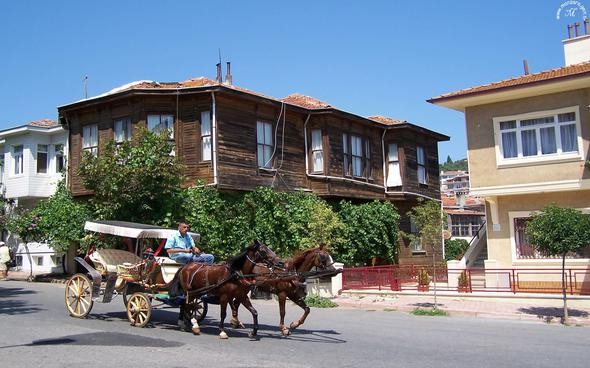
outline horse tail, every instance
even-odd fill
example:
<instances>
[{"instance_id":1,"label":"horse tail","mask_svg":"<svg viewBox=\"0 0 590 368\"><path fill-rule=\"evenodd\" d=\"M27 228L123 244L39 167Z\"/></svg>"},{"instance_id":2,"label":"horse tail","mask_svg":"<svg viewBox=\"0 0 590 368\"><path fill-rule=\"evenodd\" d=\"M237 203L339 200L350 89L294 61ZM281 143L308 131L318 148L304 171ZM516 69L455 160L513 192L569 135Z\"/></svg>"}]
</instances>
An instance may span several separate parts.
<instances>
[{"instance_id":1,"label":"horse tail","mask_svg":"<svg viewBox=\"0 0 590 368\"><path fill-rule=\"evenodd\" d=\"M174 297L178 296L183 295L183 290L181 285L180 284L180 275L179 277L181 270L185 267L180 267L174 276L172 280L168 285L168 291L169 297Z\"/></svg>"}]
</instances>

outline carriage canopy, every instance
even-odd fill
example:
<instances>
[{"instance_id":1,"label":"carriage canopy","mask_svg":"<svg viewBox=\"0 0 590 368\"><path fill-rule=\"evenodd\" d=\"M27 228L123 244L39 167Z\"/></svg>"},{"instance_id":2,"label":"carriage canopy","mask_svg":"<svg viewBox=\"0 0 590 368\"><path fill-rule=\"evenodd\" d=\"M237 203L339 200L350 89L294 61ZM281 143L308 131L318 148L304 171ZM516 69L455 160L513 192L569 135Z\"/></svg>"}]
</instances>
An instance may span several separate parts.
<instances>
[{"instance_id":1,"label":"carriage canopy","mask_svg":"<svg viewBox=\"0 0 590 368\"><path fill-rule=\"evenodd\" d=\"M84 229L90 231L106 234L126 237L138 239L148 238L155 239L166 239L176 232L178 230L159 226L130 222L105 220L103 221L86 221ZM188 233L197 243L200 239L200 235L198 233L188 232Z\"/></svg>"}]
</instances>

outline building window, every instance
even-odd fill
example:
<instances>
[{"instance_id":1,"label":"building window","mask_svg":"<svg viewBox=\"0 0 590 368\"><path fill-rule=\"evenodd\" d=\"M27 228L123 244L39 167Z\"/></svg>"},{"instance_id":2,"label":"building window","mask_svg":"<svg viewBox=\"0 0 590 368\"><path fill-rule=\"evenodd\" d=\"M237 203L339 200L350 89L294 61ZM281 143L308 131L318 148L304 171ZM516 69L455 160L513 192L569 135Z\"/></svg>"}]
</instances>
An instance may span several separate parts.
<instances>
[{"instance_id":1,"label":"building window","mask_svg":"<svg viewBox=\"0 0 590 368\"><path fill-rule=\"evenodd\" d=\"M312 137L312 162L313 172L318 173L324 173L323 149L322 138L322 133L320 129L315 129L311 131Z\"/></svg>"},{"instance_id":2,"label":"building window","mask_svg":"<svg viewBox=\"0 0 590 368\"><path fill-rule=\"evenodd\" d=\"M201 134L202 156L202 161L210 161L212 154L212 143L211 122L210 111L202 111L201 114Z\"/></svg>"},{"instance_id":3,"label":"building window","mask_svg":"<svg viewBox=\"0 0 590 368\"><path fill-rule=\"evenodd\" d=\"M48 163L48 145L38 144L37 147L37 173L47 173Z\"/></svg>"},{"instance_id":4,"label":"building window","mask_svg":"<svg viewBox=\"0 0 590 368\"><path fill-rule=\"evenodd\" d=\"M350 162L349 143L348 134L344 133L343 132L342 138L343 136L343 175L346 176L350 176Z\"/></svg>"},{"instance_id":5,"label":"building window","mask_svg":"<svg viewBox=\"0 0 590 368\"><path fill-rule=\"evenodd\" d=\"M398 150L398 144L388 144L388 155L387 159L388 161L387 184L388 187L392 187L401 186L402 184L401 172L400 168Z\"/></svg>"},{"instance_id":6,"label":"building window","mask_svg":"<svg viewBox=\"0 0 590 368\"><path fill-rule=\"evenodd\" d=\"M82 136L82 145L83 151L86 151L96 157L98 153L98 124L91 124L93 125L84 126Z\"/></svg>"},{"instance_id":7,"label":"building window","mask_svg":"<svg viewBox=\"0 0 590 368\"><path fill-rule=\"evenodd\" d=\"M257 160L259 168L272 168L273 139L272 134L272 124L258 121L257 124Z\"/></svg>"},{"instance_id":8,"label":"building window","mask_svg":"<svg viewBox=\"0 0 590 368\"><path fill-rule=\"evenodd\" d=\"M65 157L64 144L56 144L55 147L55 152L56 168L55 166L56 173L60 173L64 171L65 163Z\"/></svg>"},{"instance_id":9,"label":"building window","mask_svg":"<svg viewBox=\"0 0 590 368\"><path fill-rule=\"evenodd\" d=\"M494 126L496 133L499 158L499 163L509 164L521 161L541 161L579 156L578 136L579 130L578 107L562 109L508 117L494 118Z\"/></svg>"},{"instance_id":10,"label":"building window","mask_svg":"<svg viewBox=\"0 0 590 368\"><path fill-rule=\"evenodd\" d=\"M364 177L369 178L373 177L372 176L371 154L371 147L369 139L364 141L365 151L363 168L364 170Z\"/></svg>"},{"instance_id":11,"label":"building window","mask_svg":"<svg viewBox=\"0 0 590 368\"><path fill-rule=\"evenodd\" d=\"M426 184L427 182L426 158L426 156L424 148L420 146L417 146L416 154L417 160L417 168L418 182L421 184Z\"/></svg>"},{"instance_id":12,"label":"building window","mask_svg":"<svg viewBox=\"0 0 590 368\"><path fill-rule=\"evenodd\" d=\"M419 229L417 225L410 217L410 233L414 235L414 236L410 243L410 246L412 253L425 253L424 248L423 250L421 239L419 236Z\"/></svg>"},{"instance_id":13,"label":"building window","mask_svg":"<svg viewBox=\"0 0 590 368\"><path fill-rule=\"evenodd\" d=\"M120 119L115 119L113 124L114 126L114 141L117 143L121 143L125 141L130 141L131 139L132 128L131 123L131 118L122 118Z\"/></svg>"},{"instance_id":14,"label":"building window","mask_svg":"<svg viewBox=\"0 0 590 368\"><path fill-rule=\"evenodd\" d=\"M168 131L169 137L168 135L169 140L174 140L174 116L169 114L152 114L147 116L147 122L148 130L157 133L164 131Z\"/></svg>"},{"instance_id":15,"label":"building window","mask_svg":"<svg viewBox=\"0 0 590 368\"><path fill-rule=\"evenodd\" d=\"M23 145L17 145L13 146L13 154L14 170L14 174L16 175L23 174L24 170L24 168Z\"/></svg>"},{"instance_id":16,"label":"building window","mask_svg":"<svg viewBox=\"0 0 590 368\"><path fill-rule=\"evenodd\" d=\"M360 136L351 135L351 144L352 166L352 175L358 177L363 177L363 149L362 140Z\"/></svg>"}]
</instances>

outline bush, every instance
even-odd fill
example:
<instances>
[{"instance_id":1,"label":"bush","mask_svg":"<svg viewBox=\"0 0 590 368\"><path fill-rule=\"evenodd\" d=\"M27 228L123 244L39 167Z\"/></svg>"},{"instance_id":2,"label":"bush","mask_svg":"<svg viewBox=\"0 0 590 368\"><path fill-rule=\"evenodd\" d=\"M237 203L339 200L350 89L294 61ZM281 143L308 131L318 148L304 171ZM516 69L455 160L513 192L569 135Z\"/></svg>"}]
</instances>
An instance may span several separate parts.
<instances>
[{"instance_id":1,"label":"bush","mask_svg":"<svg viewBox=\"0 0 590 368\"><path fill-rule=\"evenodd\" d=\"M419 316L446 316L449 314L445 311L437 308L427 309L419 308L415 308L411 313L411 314Z\"/></svg>"},{"instance_id":2,"label":"bush","mask_svg":"<svg viewBox=\"0 0 590 368\"><path fill-rule=\"evenodd\" d=\"M454 260L460 260L470 244L464 239L450 239L445 241L445 261Z\"/></svg>"},{"instance_id":3,"label":"bush","mask_svg":"<svg viewBox=\"0 0 590 368\"><path fill-rule=\"evenodd\" d=\"M311 307L322 308L331 308L338 307L338 304L334 302L329 299L322 297L318 295L311 294L306 297L305 301L307 305Z\"/></svg>"}]
</instances>

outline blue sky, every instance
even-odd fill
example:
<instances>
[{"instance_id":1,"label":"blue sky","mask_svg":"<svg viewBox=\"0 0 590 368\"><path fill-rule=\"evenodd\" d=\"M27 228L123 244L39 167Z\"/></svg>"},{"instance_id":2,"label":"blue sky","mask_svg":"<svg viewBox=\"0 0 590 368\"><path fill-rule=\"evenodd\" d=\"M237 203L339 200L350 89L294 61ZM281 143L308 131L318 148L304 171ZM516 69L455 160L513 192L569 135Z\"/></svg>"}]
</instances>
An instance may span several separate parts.
<instances>
[{"instance_id":1,"label":"blue sky","mask_svg":"<svg viewBox=\"0 0 590 368\"><path fill-rule=\"evenodd\" d=\"M466 143L463 114L426 103L428 98L447 92L521 75L523 71L522 60L527 59L531 73L564 66L562 40L566 38L566 25L580 19L583 11L578 9L573 18L564 13L557 20L557 12L564 0L481 1L477 0L349 1L291 1L112 1L20 1L0 1L0 82L0 130L43 118L56 118L58 106L83 98L83 77L88 76L88 96L96 95L135 80L178 81L200 76L214 78L219 48L224 62L231 61L234 84L275 97L282 97L296 92L315 97L341 109L363 116L382 115L405 120L450 136L452 141L439 144L440 161L450 155L454 160L466 157ZM589 0L578 2L590 7Z\"/></svg>"}]
</instances>

